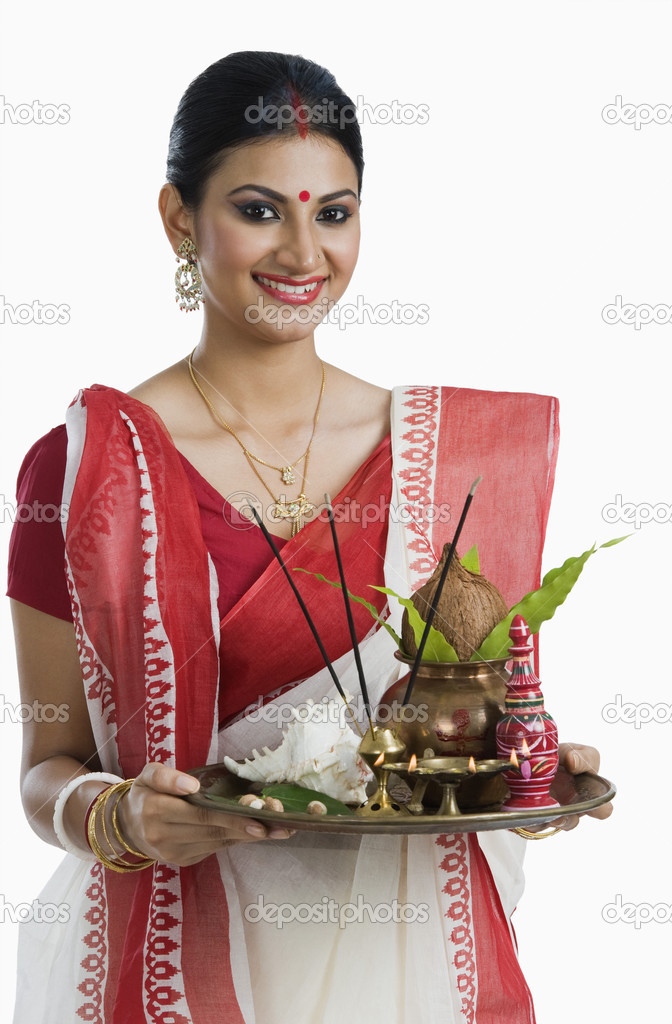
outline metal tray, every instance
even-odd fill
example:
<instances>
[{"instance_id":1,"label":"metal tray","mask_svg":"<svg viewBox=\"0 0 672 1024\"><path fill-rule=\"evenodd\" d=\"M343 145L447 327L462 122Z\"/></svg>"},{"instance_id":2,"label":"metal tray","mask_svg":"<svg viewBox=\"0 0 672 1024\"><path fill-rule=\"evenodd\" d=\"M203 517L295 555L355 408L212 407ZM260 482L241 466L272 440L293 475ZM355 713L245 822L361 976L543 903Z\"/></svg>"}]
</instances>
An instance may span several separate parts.
<instances>
[{"instance_id":1,"label":"metal tray","mask_svg":"<svg viewBox=\"0 0 672 1024\"><path fill-rule=\"evenodd\" d=\"M560 807L504 812L495 807L465 812L456 816L439 816L434 813L376 819L355 815L313 815L305 813L256 810L223 801L260 789L259 784L254 784L229 772L222 763L193 769L188 772L200 781L200 791L185 798L190 802L208 809L252 818L268 824L282 825L292 829L345 834L443 834L509 829L545 823L567 814L577 814L589 811L613 799L617 790L612 783L597 774L587 773L573 775L560 768L551 787L551 796L558 801Z\"/></svg>"}]
</instances>

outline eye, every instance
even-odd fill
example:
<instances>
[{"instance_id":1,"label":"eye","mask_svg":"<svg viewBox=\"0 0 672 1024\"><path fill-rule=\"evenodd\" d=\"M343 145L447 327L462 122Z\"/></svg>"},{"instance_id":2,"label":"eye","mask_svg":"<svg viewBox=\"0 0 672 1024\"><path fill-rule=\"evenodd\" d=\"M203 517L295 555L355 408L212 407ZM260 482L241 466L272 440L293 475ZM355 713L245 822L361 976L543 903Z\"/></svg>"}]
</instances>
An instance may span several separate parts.
<instances>
[{"instance_id":1,"label":"eye","mask_svg":"<svg viewBox=\"0 0 672 1024\"><path fill-rule=\"evenodd\" d=\"M260 221L262 220L278 218L277 211L270 204L257 201L253 201L241 205L237 205L238 210L245 216L250 219Z\"/></svg>"},{"instance_id":2,"label":"eye","mask_svg":"<svg viewBox=\"0 0 672 1024\"><path fill-rule=\"evenodd\" d=\"M330 206L321 211L317 218L319 220L323 220L327 223L336 224L345 222L352 214L346 206Z\"/></svg>"}]
</instances>

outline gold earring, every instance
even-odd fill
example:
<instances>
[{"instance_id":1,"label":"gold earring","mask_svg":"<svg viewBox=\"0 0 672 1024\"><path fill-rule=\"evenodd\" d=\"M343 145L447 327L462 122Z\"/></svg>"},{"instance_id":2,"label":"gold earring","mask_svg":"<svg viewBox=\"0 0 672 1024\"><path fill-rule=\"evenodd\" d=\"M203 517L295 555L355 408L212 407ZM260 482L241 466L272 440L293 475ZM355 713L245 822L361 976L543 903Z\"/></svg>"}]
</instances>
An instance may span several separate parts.
<instances>
[{"instance_id":1,"label":"gold earring","mask_svg":"<svg viewBox=\"0 0 672 1024\"><path fill-rule=\"evenodd\" d=\"M196 247L190 238L186 238L178 247L176 261L180 264L180 255L186 262L181 264L175 274L176 302L180 302L179 309L187 311L198 310L203 299L202 290L202 280L196 259L197 255Z\"/></svg>"}]
</instances>

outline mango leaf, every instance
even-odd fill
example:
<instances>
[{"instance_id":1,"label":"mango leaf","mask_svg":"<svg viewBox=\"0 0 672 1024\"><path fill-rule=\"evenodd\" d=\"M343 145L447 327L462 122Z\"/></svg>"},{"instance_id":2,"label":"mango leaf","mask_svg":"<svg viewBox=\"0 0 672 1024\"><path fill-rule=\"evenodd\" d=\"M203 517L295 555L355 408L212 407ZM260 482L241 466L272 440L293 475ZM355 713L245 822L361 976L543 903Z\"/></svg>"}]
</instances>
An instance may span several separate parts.
<instances>
[{"instance_id":1,"label":"mango leaf","mask_svg":"<svg viewBox=\"0 0 672 1024\"><path fill-rule=\"evenodd\" d=\"M462 566L469 571L476 574L480 574L480 565L477 545L473 545L460 560Z\"/></svg>"},{"instance_id":2,"label":"mango leaf","mask_svg":"<svg viewBox=\"0 0 672 1024\"><path fill-rule=\"evenodd\" d=\"M439 631L431 627L423 653L423 661L454 662L459 660L454 648ZM414 632L416 646L419 647L424 629L426 624L415 607L411 599L401 597L389 588L370 585L374 589L396 598L403 607L407 609L410 624Z\"/></svg>"},{"instance_id":3,"label":"mango leaf","mask_svg":"<svg viewBox=\"0 0 672 1024\"><path fill-rule=\"evenodd\" d=\"M350 599L360 604L366 608L377 622L387 630L397 644L399 649L403 651L403 644L401 639L396 632L388 622L381 618L375 606L361 597L356 596L348 590L347 592ZM342 591L342 587L339 581L334 581L327 579L322 573L315 573L302 568L295 567L292 571L299 571L313 576L320 581L324 582Z\"/></svg>"},{"instance_id":4,"label":"mango leaf","mask_svg":"<svg viewBox=\"0 0 672 1024\"><path fill-rule=\"evenodd\" d=\"M350 815L351 811L344 803L319 792L294 784L284 783L286 784L275 784L264 787L261 792L263 797L274 797L281 800L285 812L292 812L307 813L307 808L310 801L318 800L326 806L328 815Z\"/></svg>"},{"instance_id":5,"label":"mango leaf","mask_svg":"<svg viewBox=\"0 0 672 1024\"><path fill-rule=\"evenodd\" d=\"M580 575L586 562L597 549L595 545L579 556L570 557L559 567L552 569L545 575L539 588L527 594L509 612L505 619L497 624L469 660L493 660L506 657L510 644L509 631L511 623L515 615L520 614L526 620L531 634L536 634L543 622L552 618L557 608L564 602ZM601 548L610 547L626 539L627 535L602 543Z\"/></svg>"}]
</instances>

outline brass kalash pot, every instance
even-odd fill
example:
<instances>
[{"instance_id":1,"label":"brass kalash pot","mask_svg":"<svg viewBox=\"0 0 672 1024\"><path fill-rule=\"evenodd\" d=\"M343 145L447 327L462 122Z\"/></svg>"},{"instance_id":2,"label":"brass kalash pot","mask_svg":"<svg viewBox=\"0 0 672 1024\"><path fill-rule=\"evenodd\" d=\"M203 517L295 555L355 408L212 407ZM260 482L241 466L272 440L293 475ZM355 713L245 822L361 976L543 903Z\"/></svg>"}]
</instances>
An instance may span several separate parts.
<instances>
[{"instance_id":1,"label":"brass kalash pot","mask_svg":"<svg viewBox=\"0 0 672 1024\"><path fill-rule=\"evenodd\" d=\"M503 713L507 681L510 675L506 668L507 659L488 661L456 662L421 661L409 705L402 706L409 675L414 659L395 651L397 659L410 667L409 671L391 686L382 697L375 715L376 723L392 729L398 722L397 736L406 745L404 760L415 754L418 759L429 756L426 751L431 749L437 757L472 757L476 760L497 758L496 726ZM456 796L461 809L479 808L498 803L507 796L508 789L503 779L498 775L490 778L475 777L466 779L457 789ZM440 800L440 789L430 782L430 787L436 789L436 803Z\"/></svg>"}]
</instances>

